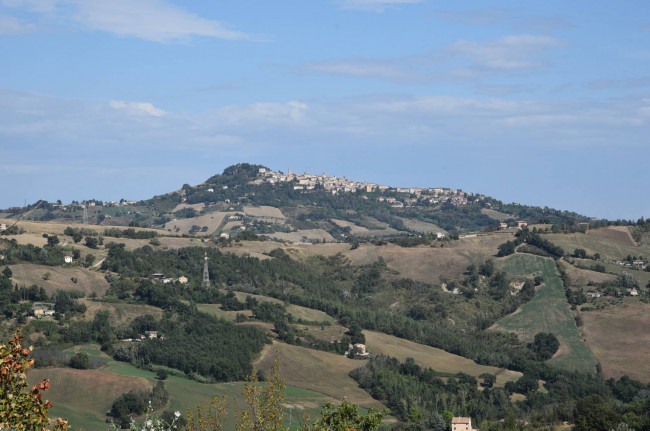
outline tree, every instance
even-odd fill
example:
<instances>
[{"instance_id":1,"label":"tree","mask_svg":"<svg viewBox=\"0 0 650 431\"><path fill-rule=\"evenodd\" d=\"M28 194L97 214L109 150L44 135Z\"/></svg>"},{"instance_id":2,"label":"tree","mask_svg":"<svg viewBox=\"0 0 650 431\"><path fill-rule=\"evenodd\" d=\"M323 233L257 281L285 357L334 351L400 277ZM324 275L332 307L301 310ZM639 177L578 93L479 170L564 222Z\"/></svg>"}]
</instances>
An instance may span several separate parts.
<instances>
[{"instance_id":1,"label":"tree","mask_svg":"<svg viewBox=\"0 0 650 431\"><path fill-rule=\"evenodd\" d=\"M50 387L47 379L32 387L29 391L24 390L28 385L25 372L34 364L34 358L28 359L31 349L23 348L21 341L23 337L16 333L11 341L6 344L0 344L0 429L9 429L18 431L44 429L49 427L48 409L53 405L48 400L42 401L42 393ZM68 430L68 422L58 418L54 427L55 430Z\"/></svg>"},{"instance_id":2,"label":"tree","mask_svg":"<svg viewBox=\"0 0 650 431\"><path fill-rule=\"evenodd\" d=\"M489 373L484 373L478 376L483 379L483 383L481 383L481 386L489 388L492 388L493 386L496 382L496 375Z\"/></svg>"},{"instance_id":3,"label":"tree","mask_svg":"<svg viewBox=\"0 0 650 431\"><path fill-rule=\"evenodd\" d=\"M439 414L436 411L427 421L427 425L431 430L432 431L446 431L447 429L447 425L444 418Z\"/></svg>"},{"instance_id":4,"label":"tree","mask_svg":"<svg viewBox=\"0 0 650 431\"><path fill-rule=\"evenodd\" d=\"M98 239L90 236L87 236L85 239L85 244L88 248L97 249L98 247L99 242Z\"/></svg>"},{"instance_id":5,"label":"tree","mask_svg":"<svg viewBox=\"0 0 650 431\"><path fill-rule=\"evenodd\" d=\"M95 256L92 254L88 254L85 258L85 265L86 267L90 267L94 262L95 260Z\"/></svg>"},{"instance_id":6,"label":"tree","mask_svg":"<svg viewBox=\"0 0 650 431\"><path fill-rule=\"evenodd\" d=\"M345 431L349 430L362 431L372 431L377 429L381 424L386 411L370 408L365 416L358 412L358 406L345 399L340 405L336 406L331 403L325 404L322 411L319 419L315 421L313 425L305 425L300 431Z\"/></svg>"},{"instance_id":7,"label":"tree","mask_svg":"<svg viewBox=\"0 0 650 431\"><path fill-rule=\"evenodd\" d=\"M60 243L58 236L54 235L50 235L52 236L48 236L47 241L48 246L53 247Z\"/></svg>"},{"instance_id":8,"label":"tree","mask_svg":"<svg viewBox=\"0 0 650 431\"><path fill-rule=\"evenodd\" d=\"M76 353L70 360L68 364L69 368L82 369L90 369L89 356L85 353Z\"/></svg>"},{"instance_id":9,"label":"tree","mask_svg":"<svg viewBox=\"0 0 650 431\"><path fill-rule=\"evenodd\" d=\"M587 257L587 254L585 250L580 248L576 248L573 253L573 257L579 258L583 258L583 259Z\"/></svg>"},{"instance_id":10,"label":"tree","mask_svg":"<svg viewBox=\"0 0 650 431\"><path fill-rule=\"evenodd\" d=\"M554 334L550 333L537 333L534 338L534 341L528 346L535 355L538 360L544 361L550 359L555 353L559 348L560 344L557 338Z\"/></svg>"},{"instance_id":11,"label":"tree","mask_svg":"<svg viewBox=\"0 0 650 431\"><path fill-rule=\"evenodd\" d=\"M3 271L2 272L3 275L8 279L12 278L13 273L11 269L9 267L5 267Z\"/></svg>"},{"instance_id":12,"label":"tree","mask_svg":"<svg viewBox=\"0 0 650 431\"><path fill-rule=\"evenodd\" d=\"M239 421L237 431L272 431L289 430L282 426L285 381L283 376L278 373L279 361L276 359L270 374L266 381L264 387L259 386L257 374L254 370L249 376L243 391L244 396L248 405L248 410L240 411L236 415Z\"/></svg>"}]
</instances>

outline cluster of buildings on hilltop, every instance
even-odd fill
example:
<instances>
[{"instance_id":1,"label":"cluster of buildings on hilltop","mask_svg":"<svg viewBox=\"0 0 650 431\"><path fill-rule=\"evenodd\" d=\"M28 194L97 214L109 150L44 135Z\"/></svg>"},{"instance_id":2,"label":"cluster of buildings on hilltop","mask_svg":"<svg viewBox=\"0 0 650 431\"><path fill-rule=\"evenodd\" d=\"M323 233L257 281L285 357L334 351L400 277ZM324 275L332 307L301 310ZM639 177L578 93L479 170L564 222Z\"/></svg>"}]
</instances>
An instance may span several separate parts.
<instances>
[{"instance_id":1,"label":"cluster of buildings on hilltop","mask_svg":"<svg viewBox=\"0 0 650 431\"><path fill-rule=\"evenodd\" d=\"M428 203L436 204L442 201L448 201L455 205L467 205L467 199L474 194L450 188L392 187L369 182L362 182L350 180L345 177L328 176L324 171L322 175L303 173L292 173L290 167L287 174L270 170L265 168L260 168L256 179L251 182L252 184L294 182L294 190L313 190L318 187L333 194L357 192L391 191L410 195L415 197L400 198L390 197L379 197L378 201L386 201L397 207L411 206L422 198L426 198Z\"/></svg>"},{"instance_id":2,"label":"cluster of buildings on hilltop","mask_svg":"<svg viewBox=\"0 0 650 431\"><path fill-rule=\"evenodd\" d=\"M93 200L84 202L78 203L74 201L69 205L61 203L56 203L50 204L52 208L55 208L63 210L71 209L76 210L84 207L85 204L88 207L105 207L126 206L133 205L137 204L137 201L131 200L125 200L123 199L118 202L114 201L106 202Z\"/></svg>"}]
</instances>

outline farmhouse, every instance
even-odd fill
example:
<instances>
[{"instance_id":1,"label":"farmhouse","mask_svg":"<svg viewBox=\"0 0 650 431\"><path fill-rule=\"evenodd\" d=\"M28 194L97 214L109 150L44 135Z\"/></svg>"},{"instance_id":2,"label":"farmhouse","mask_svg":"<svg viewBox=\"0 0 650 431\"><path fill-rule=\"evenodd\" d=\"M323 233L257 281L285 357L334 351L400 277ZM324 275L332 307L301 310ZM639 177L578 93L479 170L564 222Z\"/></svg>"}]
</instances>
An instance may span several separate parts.
<instances>
[{"instance_id":1,"label":"farmhouse","mask_svg":"<svg viewBox=\"0 0 650 431\"><path fill-rule=\"evenodd\" d=\"M644 262L643 260L634 260L632 263L633 268L642 269L645 267Z\"/></svg>"},{"instance_id":2,"label":"farmhouse","mask_svg":"<svg viewBox=\"0 0 650 431\"><path fill-rule=\"evenodd\" d=\"M73 257L71 256L64 256L64 262L67 263L72 263L73 259Z\"/></svg>"},{"instance_id":3,"label":"farmhouse","mask_svg":"<svg viewBox=\"0 0 650 431\"><path fill-rule=\"evenodd\" d=\"M467 417L453 417L451 424L451 430L454 431L477 431L472 428L471 422L471 418Z\"/></svg>"},{"instance_id":4,"label":"farmhouse","mask_svg":"<svg viewBox=\"0 0 650 431\"><path fill-rule=\"evenodd\" d=\"M517 227L521 228L522 227L527 227L527 222L523 221L517 221L516 224L517 222Z\"/></svg>"},{"instance_id":5,"label":"farmhouse","mask_svg":"<svg viewBox=\"0 0 650 431\"><path fill-rule=\"evenodd\" d=\"M188 283L188 278L184 276L182 276L178 278L178 282L181 284L185 284Z\"/></svg>"}]
</instances>

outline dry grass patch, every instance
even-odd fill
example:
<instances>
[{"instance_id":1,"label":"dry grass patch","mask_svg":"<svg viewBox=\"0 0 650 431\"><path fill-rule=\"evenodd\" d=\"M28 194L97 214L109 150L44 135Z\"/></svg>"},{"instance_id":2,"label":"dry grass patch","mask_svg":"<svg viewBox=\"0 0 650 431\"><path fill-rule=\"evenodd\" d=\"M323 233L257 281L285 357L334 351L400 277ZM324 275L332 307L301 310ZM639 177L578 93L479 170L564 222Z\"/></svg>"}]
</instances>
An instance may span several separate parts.
<instances>
[{"instance_id":1,"label":"dry grass patch","mask_svg":"<svg viewBox=\"0 0 650 431\"><path fill-rule=\"evenodd\" d=\"M323 340L329 342L333 342L340 341L343 336L347 331L346 327L336 324L322 326L306 325L295 325L297 329L304 331L318 339Z\"/></svg>"},{"instance_id":2,"label":"dry grass patch","mask_svg":"<svg viewBox=\"0 0 650 431\"><path fill-rule=\"evenodd\" d=\"M446 233L446 231L434 224L425 222L415 219L403 218L399 218L407 228L413 231L425 233Z\"/></svg>"},{"instance_id":3,"label":"dry grass patch","mask_svg":"<svg viewBox=\"0 0 650 431\"><path fill-rule=\"evenodd\" d=\"M197 232L196 235L211 235L221 224L225 216L229 214L224 212L213 212L196 217L179 219L173 220L166 223L164 227L165 230L171 229L171 232L177 232L176 229L178 229L178 233L188 233L193 225L196 225L200 227L206 226L209 228L204 232Z\"/></svg>"},{"instance_id":4,"label":"dry grass patch","mask_svg":"<svg viewBox=\"0 0 650 431\"><path fill-rule=\"evenodd\" d=\"M323 229L309 229L305 230L299 230L295 232L286 233L284 232L277 232L270 234L264 234L271 238L276 238L284 241L288 241L296 243L307 242L311 240L326 241L334 241L333 237L326 231Z\"/></svg>"},{"instance_id":5,"label":"dry grass patch","mask_svg":"<svg viewBox=\"0 0 650 431\"><path fill-rule=\"evenodd\" d=\"M350 232L355 235L358 234L363 235L367 234L371 231L365 227L356 224L348 221L335 219L330 219L333 223L342 228L350 228Z\"/></svg>"},{"instance_id":6,"label":"dry grass patch","mask_svg":"<svg viewBox=\"0 0 650 431\"><path fill-rule=\"evenodd\" d=\"M182 204L179 204L169 212L174 213L180 210L188 208L191 208L198 212L199 212L205 207L205 203L190 204L184 203L180 203Z\"/></svg>"},{"instance_id":7,"label":"dry grass patch","mask_svg":"<svg viewBox=\"0 0 650 431\"><path fill-rule=\"evenodd\" d=\"M566 262L561 260L560 263L564 271L568 274L574 285L585 285L589 282L599 283L615 281L616 277L615 275L577 268L574 266Z\"/></svg>"},{"instance_id":8,"label":"dry grass patch","mask_svg":"<svg viewBox=\"0 0 650 431\"><path fill-rule=\"evenodd\" d=\"M627 226L614 226L610 227L595 229L591 229L587 231L588 235L596 236L611 241L617 242L623 245L633 246L637 245L632 236Z\"/></svg>"},{"instance_id":9,"label":"dry grass patch","mask_svg":"<svg viewBox=\"0 0 650 431\"><path fill-rule=\"evenodd\" d=\"M364 331L367 349L373 354L382 354L396 358L402 361L409 357L413 358L420 366L429 367L438 372L453 373L462 372L477 377L485 372L497 375L497 386L503 386L506 382L515 380L522 376L522 373L489 366L480 365L469 359L449 353L443 350L420 344L382 333L371 331Z\"/></svg>"},{"instance_id":10,"label":"dry grass patch","mask_svg":"<svg viewBox=\"0 0 650 431\"><path fill-rule=\"evenodd\" d=\"M256 368L269 372L276 357L279 357L280 373L286 377L286 384L321 393L338 400L347 399L364 407L383 407L379 401L375 400L366 392L358 387L357 383L348 375L350 371L363 365L363 362L349 359L341 355L286 344L274 341L272 345L265 347L260 357L255 363Z\"/></svg>"},{"instance_id":11,"label":"dry grass patch","mask_svg":"<svg viewBox=\"0 0 650 431\"><path fill-rule=\"evenodd\" d=\"M576 248L582 248L590 255L597 253L608 259L616 261L628 255L650 255L650 247L640 247L615 241L593 234L572 233L574 234L553 234L543 235L551 242L561 247L568 254L573 253ZM588 231L593 232L598 230Z\"/></svg>"},{"instance_id":12,"label":"dry grass patch","mask_svg":"<svg viewBox=\"0 0 650 431\"><path fill-rule=\"evenodd\" d=\"M285 215L284 215L280 209L274 207L266 206L255 207L251 206L245 206L244 209L245 214L254 217L264 217L282 219L286 219Z\"/></svg>"},{"instance_id":13,"label":"dry grass patch","mask_svg":"<svg viewBox=\"0 0 650 431\"><path fill-rule=\"evenodd\" d=\"M137 317L150 314L159 319L162 315L162 309L153 306L141 304L136 304L116 303L97 301L86 299L80 299L79 301L86 305L87 309L84 315L86 320L92 320L101 311L109 311L109 320L112 325L119 326L127 324Z\"/></svg>"},{"instance_id":14,"label":"dry grass patch","mask_svg":"<svg viewBox=\"0 0 650 431\"><path fill-rule=\"evenodd\" d=\"M650 325L650 304L646 304L629 299L620 305L610 306L601 310L596 310L580 313L584 323L583 330L588 344L598 359L606 377L618 378L626 374L632 378L646 383L650 383L650 333L647 329Z\"/></svg>"},{"instance_id":15,"label":"dry grass patch","mask_svg":"<svg viewBox=\"0 0 650 431\"><path fill-rule=\"evenodd\" d=\"M486 215L491 218L498 221L503 221L508 219L512 219L514 216L511 214L509 214L495 210L491 209L483 208L479 211L483 214Z\"/></svg>"},{"instance_id":16,"label":"dry grass patch","mask_svg":"<svg viewBox=\"0 0 650 431\"><path fill-rule=\"evenodd\" d=\"M58 290L77 290L82 291L88 295L94 292L99 296L103 296L109 285L105 279L103 274L95 271L88 270L78 266L69 266L55 267L40 265L29 263L22 263L9 266L13 273L13 282L25 286L37 285L44 288L49 296ZM48 281L43 279L45 272L50 274ZM72 282L72 278L77 279L76 283Z\"/></svg>"}]
</instances>

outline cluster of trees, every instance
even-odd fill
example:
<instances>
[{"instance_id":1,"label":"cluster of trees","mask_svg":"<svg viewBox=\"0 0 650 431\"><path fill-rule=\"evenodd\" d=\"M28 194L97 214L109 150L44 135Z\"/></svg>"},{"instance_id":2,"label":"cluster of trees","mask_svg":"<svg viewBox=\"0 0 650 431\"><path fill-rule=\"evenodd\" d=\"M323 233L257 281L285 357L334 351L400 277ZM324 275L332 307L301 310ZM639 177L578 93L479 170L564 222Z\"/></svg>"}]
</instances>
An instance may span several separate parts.
<instances>
[{"instance_id":1,"label":"cluster of trees","mask_svg":"<svg viewBox=\"0 0 650 431\"><path fill-rule=\"evenodd\" d=\"M97 232L91 229L85 228L74 228L69 226L64 229L64 234L72 237L74 242L78 243L85 237L91 237L99 235Z\"/></svg>"},{"instance_id":2,"label":"cluster of trees","mask_svg":"<svg viewBox=\"0 0 650 431\"><path fill-rule=\"evenodd\" d=\"M508 241L498 246L497 257L503 257L514 253L516 248L521 244L527 244L529 247L521 251L552 257L556 259L562 257L564 253L563 249L544 238L540 235L536 228L531 231L525 227L515 235L516 238L512 241ZM541 253L536 251L537 248Z\"/></svg>"},{"instance_id":3,"label":"cluster of trees","mask_svg":"<svg viewBox=\"0 0 650 431\"><path fill-rule=\"evenodd\" d=\"M164 386L164 382L159 380L151 391L146 391L132 390L119 396L118 398L114 400L108 413L114 422L124 429L129 428L132 416L139 416L145 414L150 407L153 410L158 410L166 405L169 397L168 393Z\"/></svg>"},{"instance_id":4,"label":"cluster of trees","mask_svg":"<svg viewBox=\"0 0 650 431\"><path fill-rule=\"evenodd\" d=\"M46 245L42 247L35 246L32 244L18 244L15 239L7 240L0 240L3 250L4 259L0 260L0 263L11 264L21 262L27 262L50 266L61 266L64 262L64 256L67 252L60 247L56 246Z\"/></svg>"},{"instance_id":5,"label":"cluster of trees","mask_svg":"<svg viewBox=\"0 0 650 431\"><path fill-rule=\"evenodd\" d=\"M157 237L158 233L154 231L150 231L142 230L137 231L132 228L123 229L115 228L104 229L104 236L119 238L123 237L133 239L151 239Z\"/></svg>"},{"instance_id":6,"label":"cluster of trees","mask_svg":"<svg viewBox=\"0 0 650 431\"><path fill-rule=\"evenodd\" d=\"M9 318L17 318L20 323L24 323L27 316L33 315L32 308L32 302L48 300L48 296L44 289L35 285L28 287L20 286L12 283L12 270L6 266L0 274L0 313Z\"/></svg>"},{"instance_id":7,"label":"cluster of trees","mask_svg":"<svg viewBox=\"0 0 650 431\"><path fill-rule=\"evenodd\" d=\"M632 380L625 376L618 380L611 379L607 381L599 376L559 371L542 365L527 370L521 378L514 382L507 382L504 387L494 387L494 375L487 374L481 375L483 390L478 389L477 379L462 373L455 375L438 373L430 368L422 368L409 358L403 363L385 356L378 356L371 359L350 374L361 386L375 398L384 402L395 416L406 422L409 430L441 430L448 429L441 419L449 421L452 416L470 416L475 421L481 423L480 429L490 431L536 429L562 421L574 422L576 431L610 431L622 423L636 430L649 429L650 419L646 414L650 405L649 386ZM552 350L551 341L545 333L532 344L539 344L539 351L547 354ZM526 395L525 401L515 403L510 400L514 392ZM545 391L539 391L540 380L545 380Z\"/></svg>"},{"instance_id":8,"label":"cluster of trees","mask_svg":"<svg viewBox=\"0 0 650 431\"><path fill-rule=\"evenodd\" d=\"M396 359L381 355L372 358L361 367L353 371L351 375L360 385L375 398L385 403L398 418L413 425L408 429L420 430L431 429L436 424L440 423L440 417L450 417L449 411L454 413L450 416L468 416L479 422L485 419L496 420L505 416L506 412L513 408L509 393L502 388L479 390L477 378L462 373L455 375L440 374L429 368L423 368L416 364L412 358L408 358L402 364Z\"/></svg>"},{"instance_id":9,"label":"cluster of trees","mask_svg":"<svg viewBox=\"0 0 650 431\"><path fill-rule=\"evenodd\" d=\"M139 366L161 365L178 370L199 380L216 381L225 381L242 380L251 372L253 359L268 340L266 335L258 329L250 326L237 326L230 322L191 310L189 314L171 316L163 320L158 327L164 336L138 343L134 348L116 350L115 359L128 360Z\"/></svg>"}]
</instances>

